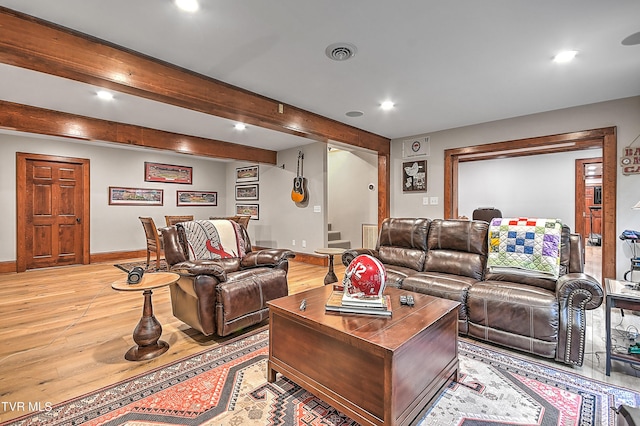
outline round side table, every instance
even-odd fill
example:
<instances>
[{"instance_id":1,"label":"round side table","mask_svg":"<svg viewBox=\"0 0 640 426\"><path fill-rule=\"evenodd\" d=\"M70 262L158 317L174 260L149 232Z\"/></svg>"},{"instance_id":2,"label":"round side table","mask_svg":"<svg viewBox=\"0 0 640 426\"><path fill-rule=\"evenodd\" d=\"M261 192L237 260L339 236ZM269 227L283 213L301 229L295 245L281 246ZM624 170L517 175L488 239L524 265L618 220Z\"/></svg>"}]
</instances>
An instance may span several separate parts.
<instances>
[{"instance_id":1,"label":"round side table","mask_svg":"<svg viewBox=\"0 0 640 426\"><path fill-rule=\"evenodd\" d=\"M334 261L333 257L336 255L340 255L344 253L345 249L339 248L320 248L315 250L315 253L327 255L329 259L328 271L324 279L324 284L326 285L331 284L338 281L338 279L334 272Z\"/></svg>"},{"instance_id":2,"label":"round side table","mask_svg":"<svg viewBox=\"0 0 640 426\"><path fill-rule=\"evenodd\" d=\"M169 349L169 343L159 340L162 333L162 327L153 314L152 299L152 290L158 288L173 284L178 281L179 275L175 273L159 272L155 273L145 273L139 283L135 284L128 284L126 277L116 281L111 284L113 289L121 291L143 291L144 301L142 317L133 332L133 339L136 344L126 352L125 359L132 361L139 361L152 359L164 353Z\"/></svg>"}]
</instances>

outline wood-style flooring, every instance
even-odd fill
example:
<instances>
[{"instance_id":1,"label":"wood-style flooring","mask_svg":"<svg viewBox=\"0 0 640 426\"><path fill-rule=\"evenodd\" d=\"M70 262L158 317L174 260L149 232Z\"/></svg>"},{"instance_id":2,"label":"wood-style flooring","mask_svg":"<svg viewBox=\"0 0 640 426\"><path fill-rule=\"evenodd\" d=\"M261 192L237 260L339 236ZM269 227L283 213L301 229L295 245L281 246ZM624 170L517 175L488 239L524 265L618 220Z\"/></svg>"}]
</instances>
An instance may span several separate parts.
<instances>
[{"instance_id":1,"label":"wood-style flooring","mask_svg":"<svg viewBox=\"0 0 640 426\"><path fill-rule=\"evenodd\" d=\"M168 287L153 290L154 314L163 327L162 339L171 344L169 351L155 359L141 362L131 362L124 359L125 352L133 345L132 332L141 317L143 298L141 293L116 291L111 288L111 283L125 276L124 272L107 263L47 269L0 275L0 402L23 403L55 404L145 372L173 361L203 351L226 340L218 337L205 337L172 316ZM588 337L589 361L581 368L565 367L579 374L636 388L640 383L635 371L617 363L610 378L604 377L604 353L596 353L603 344L604 332L602 310L595 310ZM290 265L289 281L291 294L323 285L326 268L293 261ZM21 410L11 410L8 404L0 404L0 422L26 414ZM599 253L589 256L587 267L595 277L599 277ZM344 274L344 268L336 257L336 274L340 280Z\"/></svg>"}]
</instances>

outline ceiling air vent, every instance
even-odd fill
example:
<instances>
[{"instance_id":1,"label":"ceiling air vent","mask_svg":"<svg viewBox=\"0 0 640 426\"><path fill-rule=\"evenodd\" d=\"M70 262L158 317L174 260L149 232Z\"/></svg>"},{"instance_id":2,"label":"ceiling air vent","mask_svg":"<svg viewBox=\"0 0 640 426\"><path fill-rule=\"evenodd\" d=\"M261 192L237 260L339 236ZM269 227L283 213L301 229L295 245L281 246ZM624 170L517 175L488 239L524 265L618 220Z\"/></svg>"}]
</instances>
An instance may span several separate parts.
<instances>
[{"instance_id":1,"label":"ceiling air vent","mask_svg":"<svg viewBox=\"0 0 640 426\"><path fill-rule=\"evenodd\" d=\"M325 50L326 55L331 59L337 61L344 61L349 59L353 57L357 52L357 47L349 43L336 43L328 46Z\"/></svg>"}]
</instances>

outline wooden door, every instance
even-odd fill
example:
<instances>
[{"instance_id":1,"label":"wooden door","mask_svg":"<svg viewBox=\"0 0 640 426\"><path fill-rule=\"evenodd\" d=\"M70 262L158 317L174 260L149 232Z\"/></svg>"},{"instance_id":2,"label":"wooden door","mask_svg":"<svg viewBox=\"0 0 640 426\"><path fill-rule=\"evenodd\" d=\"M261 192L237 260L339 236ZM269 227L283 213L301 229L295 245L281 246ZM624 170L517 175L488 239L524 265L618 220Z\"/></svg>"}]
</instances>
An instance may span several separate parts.
<instances>
[{"instance_id":1,"label":"wooden door","mask_svg":"<svg viewBox=\"0 0 640 426\"><path fill-rule=\"evenodd\" d=\"M22 159L18 153L18 188L17 192L18 204L18 245L17 268L19 272L29 269L87 263L89 258L88 243L88 206L86 186L88 186L88 160L83 160L25 154Z\"/></svg>"}]
</instances>

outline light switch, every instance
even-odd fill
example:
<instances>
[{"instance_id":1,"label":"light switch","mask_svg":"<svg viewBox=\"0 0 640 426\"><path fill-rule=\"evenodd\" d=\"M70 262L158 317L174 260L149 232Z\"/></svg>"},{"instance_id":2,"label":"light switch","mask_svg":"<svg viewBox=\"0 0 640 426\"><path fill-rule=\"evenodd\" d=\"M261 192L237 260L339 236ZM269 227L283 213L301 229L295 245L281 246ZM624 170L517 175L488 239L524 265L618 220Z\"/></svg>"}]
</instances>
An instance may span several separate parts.
<instances>
[{"instance_id":1,"label":"light switch","mask_svg":"<svg viewBox=\"0 0 640 426\"><path fill-rule=\"evenodd\" d=\"M314 208L314 213L320 213L321 211L321 206L319 205L315 205Z\"/></svg>"},{"instance_id":2,"label":"light switch","mask_svg":"<svg viewBox=\"0 0 640 426\"><path fill-rule=\"evenodd\" d=\"M423 197L422 202L423 205L427 205L429 204L429 200L428 197Z\"/></svg>"},{"instance_id":3,"label":"light switch","mask_svg":"<svg viewBox=\"0 0 640 426\"><path fill-rule=\"evenodd\" d=\"M438 197L430 197L430 204L432 205L436 205L440 202L439 201Z\"/></svg>"}]
</instances>

